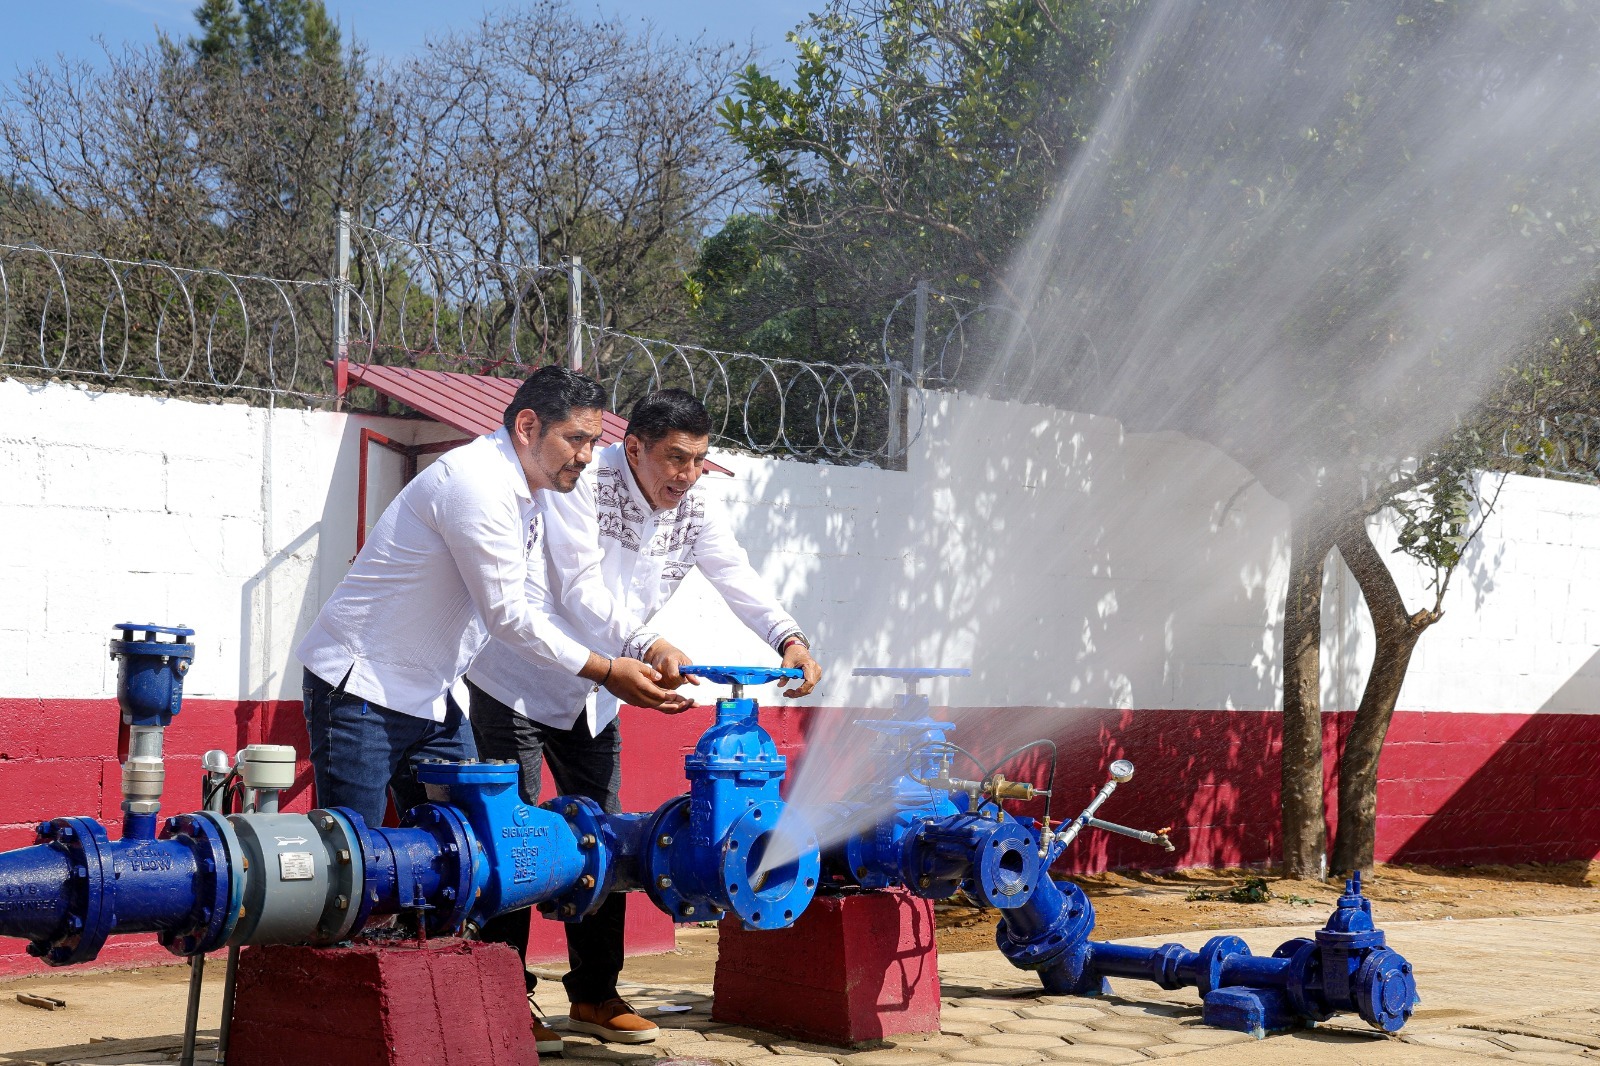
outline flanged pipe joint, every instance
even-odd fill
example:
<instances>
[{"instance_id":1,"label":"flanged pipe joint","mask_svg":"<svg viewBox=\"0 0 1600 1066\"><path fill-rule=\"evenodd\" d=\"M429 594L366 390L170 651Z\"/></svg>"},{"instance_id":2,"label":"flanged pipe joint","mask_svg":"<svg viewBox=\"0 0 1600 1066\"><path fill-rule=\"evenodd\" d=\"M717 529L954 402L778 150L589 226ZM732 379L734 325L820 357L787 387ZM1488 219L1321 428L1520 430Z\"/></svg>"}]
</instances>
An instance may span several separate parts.
<instances>
[{"instance_id":1,"label":"flanged pipe joint","mask_svg":"<svg viewBox=\"0 0 1600 1066\"><path fill-rule=\"evenodd\" d=\"M732 913L749 929L777 929L792 924L815 896L820 876L820 856L815 833L802 820L786 819L779 788L788 764L758 720L758 702L744 697L743 687L803 676L793 668L691 666L684 671L733 688L733 697L717 701L715 720L685 761L689 792L663 804L643 826L639 854L639 876L644 890L658 907L681 919L710 918Z\"/></svg>"}]
</instances>

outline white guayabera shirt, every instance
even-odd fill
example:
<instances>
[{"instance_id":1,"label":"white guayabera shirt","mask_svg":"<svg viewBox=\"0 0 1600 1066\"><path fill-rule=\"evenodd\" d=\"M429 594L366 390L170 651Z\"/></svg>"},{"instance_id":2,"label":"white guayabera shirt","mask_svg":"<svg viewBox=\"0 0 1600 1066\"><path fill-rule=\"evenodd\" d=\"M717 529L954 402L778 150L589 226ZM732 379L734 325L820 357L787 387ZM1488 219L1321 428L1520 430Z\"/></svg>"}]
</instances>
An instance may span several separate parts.
<instances>
[{"instance_id":1,"label":"white guayabera shirt","mask_svg":"<svg viewBox=\"0 0 1600 1066\"><path fill-rule=\"evenodd\" d=\"M750 564L721 509L696 484L673 509L653 511L635 480L621 442L602 448L574 491L568 494L543 493L540 537L545 541L546 572L529 566L529 601L548 606L599 651L639 658L661 636L648 623L697 566L740 620L774 649L802 630ZM591 732L597 734L617 716L618 700L570 674L532 664L495 639L487 645L466 675L475 685L528 718L554 727L571 728L587 708Z\"/></svg>"},{"instance_id":2,"label":"white guayabera shirt","mask_svg":"<svg viewBox=\"0 0 1600 1066\"><path fill-rule=\"evenodd\" d=\"M408 715L443 721L447 694L491 635L511 658L586 686L576 675L588 660L589 649L529 600L526 591L529 569L544 573L530 533L548 494L532 494L507 430L503 429L449 452L411 481L386 509L351 566L295 651L300 662L319 677L355 696Z\"/></svg>"}]
</instances>

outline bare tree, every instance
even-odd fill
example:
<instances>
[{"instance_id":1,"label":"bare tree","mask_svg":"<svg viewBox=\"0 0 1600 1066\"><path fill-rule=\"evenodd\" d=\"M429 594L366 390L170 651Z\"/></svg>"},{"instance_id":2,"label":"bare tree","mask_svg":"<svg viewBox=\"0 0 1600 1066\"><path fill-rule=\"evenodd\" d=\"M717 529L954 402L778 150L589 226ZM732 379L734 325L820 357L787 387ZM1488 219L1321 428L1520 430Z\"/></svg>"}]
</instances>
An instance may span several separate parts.
<instances>
[{"instance_id":1,"label":"bare tree","mask_svg":"<svg viewBox=\"0 0 1600 1066\"><path fill-rule=\"evenodd\" d=\"M580 17L566 0L544 0L532 6L488 15L473 29L437 39L395 72L399 144L396 166L405 194L392 215L412 238L481 260L552 263L576 253L600 280L609 324L630 331L660 331L679 321L688 311L683 279L704 228L736 207L749 182L749 164L718 126L716 108L751 55L748 47L662 39L650 26L631 32L620 20Z\"/></svg>"},{"instance_id":2,"label":"bare tree","mask_svg":"<svg viewBox=\"0 0 1600 1066\"><path fill-rule=\"evenodd\" d=\"M218 62L165 40L153 45L107 49L103 65L62 59L34 66L0 91L0 163L12 192L0 199L0 237L56 247L293 278L327 276L332 205L376 199L386 181L383 146L390 124L383 86L369 75L357 48L331 63L287 54L248 64Z\"/></svg>"}]
</instances>

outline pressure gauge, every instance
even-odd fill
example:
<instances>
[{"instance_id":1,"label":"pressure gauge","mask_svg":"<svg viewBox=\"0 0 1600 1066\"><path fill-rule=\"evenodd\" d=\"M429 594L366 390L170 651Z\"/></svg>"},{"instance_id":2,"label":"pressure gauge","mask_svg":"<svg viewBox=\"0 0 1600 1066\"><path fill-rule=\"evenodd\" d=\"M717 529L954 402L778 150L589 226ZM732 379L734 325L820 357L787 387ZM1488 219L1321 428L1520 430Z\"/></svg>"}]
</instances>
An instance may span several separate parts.
<instances>
[{"instance_id":1,"label":"pressure gauge","mask_svg":"<svg viewBox=\"0 0 1600 1066\"><path fill-rule=\"evenodd\" d=\"M1110 776L1117 782L1122 783L1130 780L1134 773L1134 765L1130 760L1120 759L1113 762L1109 769Z\"/></svg>"}]
</instances>

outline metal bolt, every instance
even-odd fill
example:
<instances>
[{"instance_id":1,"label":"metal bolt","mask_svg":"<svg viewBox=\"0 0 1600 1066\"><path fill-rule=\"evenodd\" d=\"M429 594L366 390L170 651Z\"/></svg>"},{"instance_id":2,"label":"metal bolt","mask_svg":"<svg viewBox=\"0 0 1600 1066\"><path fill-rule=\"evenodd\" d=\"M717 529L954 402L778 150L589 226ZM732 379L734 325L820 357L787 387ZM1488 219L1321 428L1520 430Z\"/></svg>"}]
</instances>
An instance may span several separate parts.
<instances>
[{"instance_id":1,"label":"metal bolt","mask_svg":"<svg viewBox=\"0 0 1600 1066\"><path fill-rule=\"evenodd\" d=\"M59 839L66 840L71 840L76 838L77 834L75 828L69 825L62 825L57 832Z\"/></svg>"},{"instance_id":2,"label":"metal bolt","mask_svg":"<svg viewBox=\"0 0 1600 1066\"><path fill-rule=\"evenodd\" d=\"M564 807L563 812L564 816L568 818L575 818L579 812L579 808L577 804L573 803L569 803Z\"/></svg>"},{"instance_id":3,"label":"metal bolt","mask_svg":"<svg viewBox=\"0 0 1600 1066\"><path fill-rule=\"evenodd\" d=\"M679 913L686 917L693 916L697 910L693 905L686 902L679 905Z\"/></svg>"},{"instance_id":4,"label":"metal bolt","mask_svg":"<svg viewBox=\"0 0 1600 1066\"><path fill-rule=\"evenodd\" d=\"M595 887L596 881L592 875L585 874L578 879L578 885L582 888L587 889L591 889Z\"/></svg>"},{"instance_id":5,"label":"metal bolt","mask_svg":"<svg viewBox=\"0 0 1600 1066\"><path fill-rule=\"evenodd\" d=\"M347 897L343 895L338 895L335 900L335 907L339 910L347 910L349 901Z\"/></svg>"},{"instance_id":6,"label":"metal bolt","mask_svg":"<svg viewBox=\"0 0 1600 1066\"><path fill-rule=\"evenodd\" d=\"M597 843L595 836L591 834L585 834L579 838L578 844L581 849L592 849Z\"/></svg>"},{"instance_id":7,"label":"metal bolt","mask_svg":"<svg viewBox=\"0 0 1600 1066\"><path fill-rule=\"evenodd\" d=\"M347 849L339 849L337 853L338 861L342 864L347 864L351 862L351 852Z\"/></svg>"},{"instance_id":8,"label":"metal bolt","mask_svg":"<svg viewBox=\"0 0 1600 1066\"><path fill-rule=\"evenodd\" d=\"M317 823L319 827L324 830L331 830L334 825L334 820L331 815L325 813L319 818Z\"/></svg>"},{"instance_id":9,"label":"metal bolt","mask_svg":"<svg viewBox=\"0 0 1600 1066\"><path fill-rule=\"evenodd\" d=\"M865 880L869 874L868 868L864 865L856 867L855 874L858 881Z\"/></svg>"},{"instance_id":10,"label":"metal bolt","mask_svg":"<svg viewBox=\"0 0 1600 1066\"><path fill-rule=\"evenodd\" d=\"M657 887L661 889L667 889L672 887L672 879L666 875L661 875L656 880Z\"/></svg>"},{"instance_id":11,"label":"metal bolt","mask_svg":"<svg viewBox=\"0 0 1600 1066\"><path fill-rule=\"evenodd\" d=\"M672 836L668 834L663 834L658 838L657 845L662 848L667 848L671 846L673 842Z\"/></svg>"},{"instance_id":12,"label":"metal bolt","mask_svg":"<svg viewBox=\"0 0 1600 1066\"><path fill-rule=\"evenodd\" d=\"M455 889L451 887L445 887L442 891L443 898L450 900L455 899L457 894Z\"/></svg>"},{"instance_id":13,"label":"metal bolt","mask_svg":"<svg viewBox=\"0 0 1600 1066\"><path fill-rule=\"evenodd\" d=\"M917 880L918 887L926 889L931 885L931 877L927 875L923 875Z\"/></svg>"},{"instance_id":14,"label":"metal bolt","mask_svg":"<svg viewBox=\"0 0 1600 1066\"><path fill-rule=\"evenodd\" d=\"M559 912L562 917L574 917L577 913L577 909L575 905L570 903L562 906Z\"/></svg>"}]
</instances>

